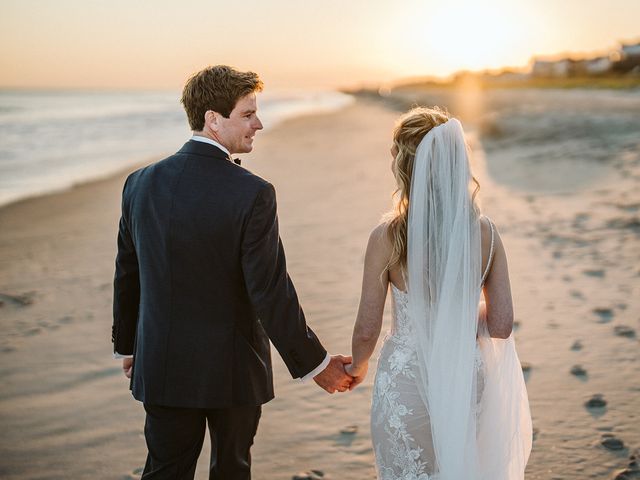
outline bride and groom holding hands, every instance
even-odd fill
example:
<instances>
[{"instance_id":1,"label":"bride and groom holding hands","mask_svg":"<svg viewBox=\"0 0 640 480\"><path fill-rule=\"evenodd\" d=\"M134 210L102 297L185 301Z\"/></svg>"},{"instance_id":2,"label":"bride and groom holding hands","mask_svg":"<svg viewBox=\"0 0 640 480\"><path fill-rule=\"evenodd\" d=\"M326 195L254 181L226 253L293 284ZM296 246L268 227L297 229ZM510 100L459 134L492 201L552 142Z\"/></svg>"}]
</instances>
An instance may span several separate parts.
<instances>
[{"instance_id":1,"label":"bride and groom holding hands","mask_svg":"<svg viewBox=\"0 0 640 480\"><path fill-rule=\"evenodd\" d=\"M506 256L496 228L475 203L477 184L471 173L461 124L440 109L416 108L401 117L393 133L392 170L397 182L395 209L383 223L372 231L366 251L361 300L353 333L352 356L330 355L308 325L287 271L283 247L279 237L274 186L240 166L230 155L251 152L255 133L263 127L257 113L256 93L263 89L257 74L217 65L196 73L186 82L181 99L194 135L176 154L130 174L124 185L114 285L114 318L112 340L116 357L120 357L134 397L143 403L147 415L144 430L148 453L142 479L193 479L208 424L211 443L210 479L251 479L250 451L264 404L274 397L269 340L273 343L293 378L315 382L330 394L354 389L366 376L368 363L380 334L385 299L390 289L393 301L393 325L380 354L371 404L371 431L378 475L383 480L415 480L522 479L531 446L531 423L525 386L511 333L513 319Z\"/></svg>"}]
</instances>

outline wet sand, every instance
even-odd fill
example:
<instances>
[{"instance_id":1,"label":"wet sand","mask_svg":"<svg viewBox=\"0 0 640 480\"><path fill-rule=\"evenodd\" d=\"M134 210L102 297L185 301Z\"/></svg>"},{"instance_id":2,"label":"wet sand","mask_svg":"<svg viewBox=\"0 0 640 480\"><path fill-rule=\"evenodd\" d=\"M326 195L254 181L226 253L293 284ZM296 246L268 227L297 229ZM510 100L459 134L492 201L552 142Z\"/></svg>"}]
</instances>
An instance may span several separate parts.
<instances>
[{"instance_id":1,"label":"wet sand","mask_svg":"<svg viewBox=\"0 0 640 480\"><path fill-rule=\"evenodd\" d=\"M640 447L639 413L640 213L640 144L611 149L612 160L584 169L576 158L555 168L533 162L514 162L506 152L515 147L487 137L480 142L481 127L468 128L474 154L474 170L480 178L483 210L500 228L509 258L517 323L516 337L521 360L528 365L527 382L536 436L526 476L530 480L606 478L627 465L629 455ZM14 204L0 210L0 380L0 418L4 429L0 444L0 475L5 479L84 478L138 478L146 455L143 433L144 413L141 405L132 399L118 361L111 359L111 286L120 195L124 174L111 179L78 187L69 191ZM397 113L380 102L361 101L339 112L296 118L257 136L254 153L243 157L243 166L269 179L277 187L281 232L291 273L309 322L330 352L349 353L352 327L359 298L362 263L368 234L391 204L390 132ZM363 385L350 394L329 396L314 385L291 380L282 361L274 354L276 399L266 405L253 451L254 479L288 479L297 472L318 469L334 479L375 479L368 421L374 367ZM600 444L603 434L611 434L624 442L623 450L611 451ZM198 478L206 478L209 446L207 440L198 467ZM584 405L595 394L602 394L607 404L597 409ZM569 371L578 364L587 372L576 376ZM354 424L357 433L340 433ZM552 182L563 188L543 188Z\"/></svg>"}]
</instances>

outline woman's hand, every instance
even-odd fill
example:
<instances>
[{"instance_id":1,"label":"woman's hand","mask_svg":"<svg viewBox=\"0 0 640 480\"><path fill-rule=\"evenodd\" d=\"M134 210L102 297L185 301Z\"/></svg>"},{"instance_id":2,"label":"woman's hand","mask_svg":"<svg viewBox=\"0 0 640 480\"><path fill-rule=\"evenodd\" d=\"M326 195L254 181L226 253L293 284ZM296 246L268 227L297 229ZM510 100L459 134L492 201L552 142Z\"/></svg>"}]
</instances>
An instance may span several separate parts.
<instances>
[{"instance_id":1,"label":"woman's hand","mask_svg":"<svg viewBox=\"0 0 640 480\"><path fill-rule=\"evenodd\" d=\"M368 362L358 365L352 364L354 363L345 365L345 372L354 378L348 390L352 390L364 380L366 376L368 369Z\"/></svg>"}]
</instances>

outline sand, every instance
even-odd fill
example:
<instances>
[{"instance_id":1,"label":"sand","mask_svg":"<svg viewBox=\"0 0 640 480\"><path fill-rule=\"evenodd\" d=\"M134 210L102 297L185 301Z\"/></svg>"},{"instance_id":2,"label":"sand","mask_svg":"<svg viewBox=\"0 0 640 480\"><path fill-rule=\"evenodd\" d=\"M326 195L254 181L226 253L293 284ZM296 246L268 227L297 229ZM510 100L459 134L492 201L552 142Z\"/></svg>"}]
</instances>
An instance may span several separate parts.
<instances>
[{"instance_id":1,"label":"sand","mask_svg":"<svg viewBox=\"0 0 640 480\"><path fill-rule=\"evenodd\" d=\"M536 437L526 476L529 480L606 478L627 465L629 455L640 446L639 416L640 397L638 327L640 307L640 220L640 147L621 150L614 161L583 169L574 162L557 171L532 164L510 162L493 141L480 140L481 129L470 127L469 136L474 152L474 168L481 181L483 210L495 221L503 237L509 259L517 322L516 339L521 360L529 365L527 380ZM145 459L143 406L132 398L118 361L111 359L111 286L120 195L124 174L111 179L80 186L69 191L16 203L0 210L0 360L0 417L4 431L0 439L0 476L5 479L86 478L138 478ZM243 165L270 180L277 188L282 236L290 269L309 322L330 352L348 354L359 294L364 250L369 233L389 206L393 183L390 171L390 131L398 113L379 102L361 100L340 112L296 118L257 136L254 153L243 157ZM266 405L253 451L254 479L287 479L297 472L318 468L334 479L375 479L368 419L374 367L363 385L352 393L330 396L313 385L291 380L282 361L274 354L276 399ZM625 449L613 452L600 445L602 434L612 434L624 442ZM198 467L198 478L206 478L209 446L207 440ZM545 189L545 178L556 183L559 176L576 176L562 188ZM583 403L600 393L608 404L603 408L587 408ZM578 363L587 373L578 377L569 372ZM629 326L628 336L616 334L615 327ZM356 426L356 433L340 433L347 426ZM390 325L387 311L384 330Z\"/></svg>"}]
</instances>

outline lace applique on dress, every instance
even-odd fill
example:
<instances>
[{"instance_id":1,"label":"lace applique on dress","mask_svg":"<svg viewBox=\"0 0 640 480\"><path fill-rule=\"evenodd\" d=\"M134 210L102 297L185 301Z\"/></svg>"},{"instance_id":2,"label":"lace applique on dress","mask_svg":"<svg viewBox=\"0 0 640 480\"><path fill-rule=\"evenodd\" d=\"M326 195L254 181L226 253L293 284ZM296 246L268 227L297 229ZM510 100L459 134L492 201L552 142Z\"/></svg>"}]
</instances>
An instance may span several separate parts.
<instances>
[{"instance_id":1,"label":"lace applique on dress","mask_svg":"<svg viewBox=\"0 0 640 480\"><path fill-rule=\"evenodd\" d=\"M386 339L378 364L372 400L372 434L380 480L431 480L428 472L430 466L423 449L413 432L415 408L420 406L415 403L417 391L412 395L409 386L414 385L418 367L414 341L406 313L407 295L392 285L394 327Z\"/></svg>"},{"instance_id":2,"label":"lace applique on dress","mask_svg":"<svg viewBox=\"0 0 640 480\"><path fill-rule=\"evenodd\" d=\"M429 417L415 382L419 375L415 340L407 313L408 295L391 284L393 306L392 329L385 339L378 362L372 398L371 419L371 431L379 480L437 480L438 476L434 466L435 456L432 443ZM476 365L478 373L478 391L481 392L482 360L477 350Z\"/></svg>"}]
</instances>

